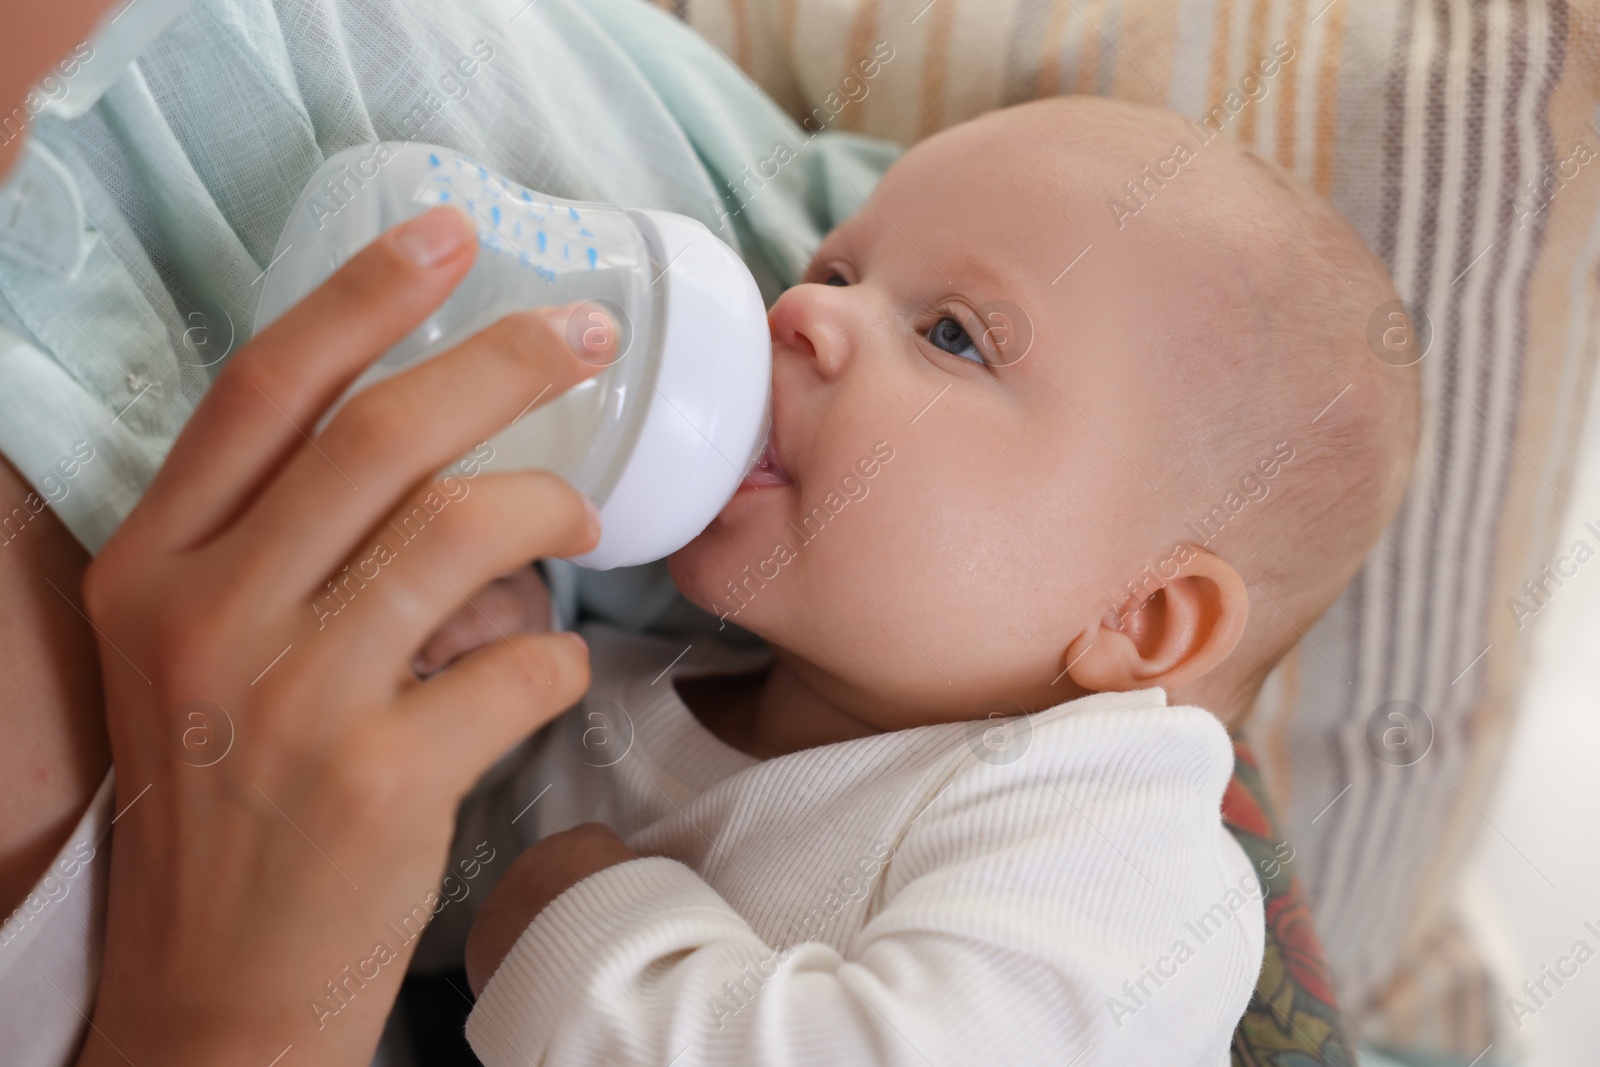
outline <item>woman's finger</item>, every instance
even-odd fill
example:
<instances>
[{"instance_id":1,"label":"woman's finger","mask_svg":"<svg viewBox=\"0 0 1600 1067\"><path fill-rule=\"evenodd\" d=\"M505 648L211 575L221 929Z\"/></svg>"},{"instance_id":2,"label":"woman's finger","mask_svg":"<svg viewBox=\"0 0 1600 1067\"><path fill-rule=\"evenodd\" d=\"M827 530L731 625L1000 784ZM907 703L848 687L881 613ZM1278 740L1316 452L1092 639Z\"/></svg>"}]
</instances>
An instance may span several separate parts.
<instances>
[{"instance_id":1,"label":"woman's finger","mask_svg":"<svg viewBox=\"0 0 1600 1067\"><path fill-rule=\"evenodd\" d=\"M352 551L358 538L383 519L412 488L532 408L551 402L576 383L599 372L600 367L578 358L567 346L559 329L570 309L542 309L510 315L439 356L382 381L352 398L315 440L302 443L288 463L228 533L224 550L231 558L226 568L281 604L317 589ZM305 537L308 529L319 531L315 541Z\"/></svg>"},{"instance_id":2,"label":"woman's finger","mask_svg":"<svg viewBox=\"0 0 1600 1067\"><path fill-rule=\"evenodd\" d=\"M234 355L189 420L129 522L152 547L188 547L208 539L233 518L292 452L304 445L318 417L366 366L406 336L447 297L470 268L477 248L471 223L455 209L441 206L384 234Z\"/></svg>"},{"instance_id":3,"label":"woman's finger","mask_svg":"<svg viewBox=\"0 0 1600 1067\"><path fill-rule=\"evenodd\" d=\"M403 721L419 734L418 744L445 762L441 769L469 782L520 741L577 702L589 686L589 658L586 645L572 632L539 634L513 634L471 652L444 671L400 697L397 709Z\"/></svg>"},{"instance_id":4,"label":"woman's finger","mask_svg":"<svg viewBox=\"0 0 1600 1067\"><path fill-rule=\"evenodd\" d=\"M536 570L530 566L523 566L511 574L497 579L471 595L462 607L431 635L413 662L413 669L420 675L430 674L442 668L461 655L507 634L519 632L542 632L551 629L551 613L549 595Z\"/></svg>"},{"instance_id":5,"label":"woman's finger","mask_svg":"<svg viewBox=\"0 0 1600 1067\"><path fill-rule=\"evenodd\" d=\"M521 471L428 485L377 526L308 604L301 623L304 642L335 641L349 648L349 659L361 672L381 678L402 677L425 640L447 619L470 602L468 596L488 580L538 556L571 556L590 550L598 541L599 525L585 498L559 477L542 471Z\"/></svg>"}]
</instances>

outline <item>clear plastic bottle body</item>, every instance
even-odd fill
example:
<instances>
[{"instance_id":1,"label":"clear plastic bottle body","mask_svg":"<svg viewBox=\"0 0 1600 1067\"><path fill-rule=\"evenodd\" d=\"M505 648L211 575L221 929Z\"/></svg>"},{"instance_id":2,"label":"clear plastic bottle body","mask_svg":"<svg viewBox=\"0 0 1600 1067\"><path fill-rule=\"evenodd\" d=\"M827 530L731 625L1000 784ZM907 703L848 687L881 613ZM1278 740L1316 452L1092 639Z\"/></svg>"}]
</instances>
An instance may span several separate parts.
<instances>
[{"instance_id":1,"label":"clear plastic bottle body","mask_svg":"<svg viewBox=\"0 0 1600 1067\"><path fill-rule=\"evenodd\" d=\"M404 339L364 372L338 401L454 346L510 312L588 300L604 306L622 331L614 355L602 373L520 417L493 438L492 470L543 468L557 473L602 506L626 463L654 382L660 323L658 288L663 269L653 264L649 245L626 212L607 205L564 200L524 188L458 154L432 145L390 142L347 149L329 158L310 181L292 211L268 271L256 318L257 331L294 304L384 231L441 204L455 204L476 226L479 248L472 270L448 299Z\"/></svg>"}]
</instances>

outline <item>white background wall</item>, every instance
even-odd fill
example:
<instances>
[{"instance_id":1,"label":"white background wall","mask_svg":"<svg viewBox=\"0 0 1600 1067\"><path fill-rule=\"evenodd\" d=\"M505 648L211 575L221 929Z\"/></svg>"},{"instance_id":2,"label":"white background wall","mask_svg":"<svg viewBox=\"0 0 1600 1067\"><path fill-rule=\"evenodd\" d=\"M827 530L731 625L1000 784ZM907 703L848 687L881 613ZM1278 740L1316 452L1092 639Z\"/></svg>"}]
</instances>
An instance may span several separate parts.
<instances>
[{"instance_id":1,"label":"white background wall","mask_svg":"<svg viewBox=\"0 0 1600 1067\"><path fill-rule=\"evenodd\" d=\"M1493 963L1510 993L1570 952L1580 938L1600 954L1600 938L1584 929L1585 920L1600 928L1600 559L1591 560L1551 598L1537 618L1531 676L1503 778L1492 797L1471 797L1487 817L1470 871L1467 902L1486 915L1478 924L1480 936L1495 955ZM1519 1036L1527 1045L1526 1067L1577 1067L1600 1063L1600 958L1598 954L1561 987L1533 1016L1525 1016ZM1588 426L1570 512L1558 543L1569 548L1580 536L1596 548L1596 538L1582 529L1585 519L1600 525L1600 426Z\"/></svg>"}]
</instances>

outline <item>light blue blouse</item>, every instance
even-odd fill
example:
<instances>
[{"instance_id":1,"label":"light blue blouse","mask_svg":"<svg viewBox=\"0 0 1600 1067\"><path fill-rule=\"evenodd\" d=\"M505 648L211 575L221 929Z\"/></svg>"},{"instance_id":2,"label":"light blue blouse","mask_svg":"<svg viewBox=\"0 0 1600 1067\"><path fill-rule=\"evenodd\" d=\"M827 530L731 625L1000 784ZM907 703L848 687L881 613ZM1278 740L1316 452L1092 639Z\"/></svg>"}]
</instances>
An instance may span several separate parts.
<instances>
[{"instance_id":1,"label":"light blue blouse","mask_svg":"<svg viewBox=\"0 0 1600 1067\"><path fill-rule=\"evenodd\" d=\"M48 503L91 552L98 549L137 500L210 380L249 334L260 285L288 210L309 176L328 155L352 145L390 139L435 142L471 155L528 187L566 197L675 211L701 220L742 254L769 302L798 276L822 235L857 207L899 150L883 141L800 127L689 25L636 0L176 0L177 18L117 76L116 44L98 35L53 70L27 108L33 115L30 147L0 191L0 448L36 489L26 501L0 501L0 543L11 540ZM121 47L134 52L147 43L130 31Z\"/></svg>"}]
</instances>

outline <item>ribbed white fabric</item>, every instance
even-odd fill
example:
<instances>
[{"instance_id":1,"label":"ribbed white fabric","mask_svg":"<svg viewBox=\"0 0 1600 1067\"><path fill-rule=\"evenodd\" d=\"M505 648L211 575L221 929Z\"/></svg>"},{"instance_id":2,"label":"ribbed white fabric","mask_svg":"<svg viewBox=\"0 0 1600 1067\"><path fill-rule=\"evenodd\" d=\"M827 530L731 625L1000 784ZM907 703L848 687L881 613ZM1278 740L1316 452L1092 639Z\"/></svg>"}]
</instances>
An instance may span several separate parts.
<instances>
[{"instance_id":1,"label":"ribbed white fabric","mask_svg":"<svg viewBox=\"0 0 1600 1067\"><path fill-rule=\"evenodd\" d=\"M1231 1033L1254 988L1263 953L1262 891L1243 852L1222 825L1218 809L1234 761L1225 729L1203 709L1167 706L1163 689L1097 694L1011 721L1015 743L998 751L982 743L990 722L923 726L758 761L725 745L697 721L673 690L672 678L751 668L763 653L707 651L701 638L685 656L682 643L590 627L595 682L585 702L536 739L518 768L473 799L462 828L473 838L511 832L520 845L587 820L605 821L647 857L601 871L563 893L532 922L491 980L467 1023L468 1038L485 1065L839 1065L1227 1064Z\"/></svg>"}]
</instances>

